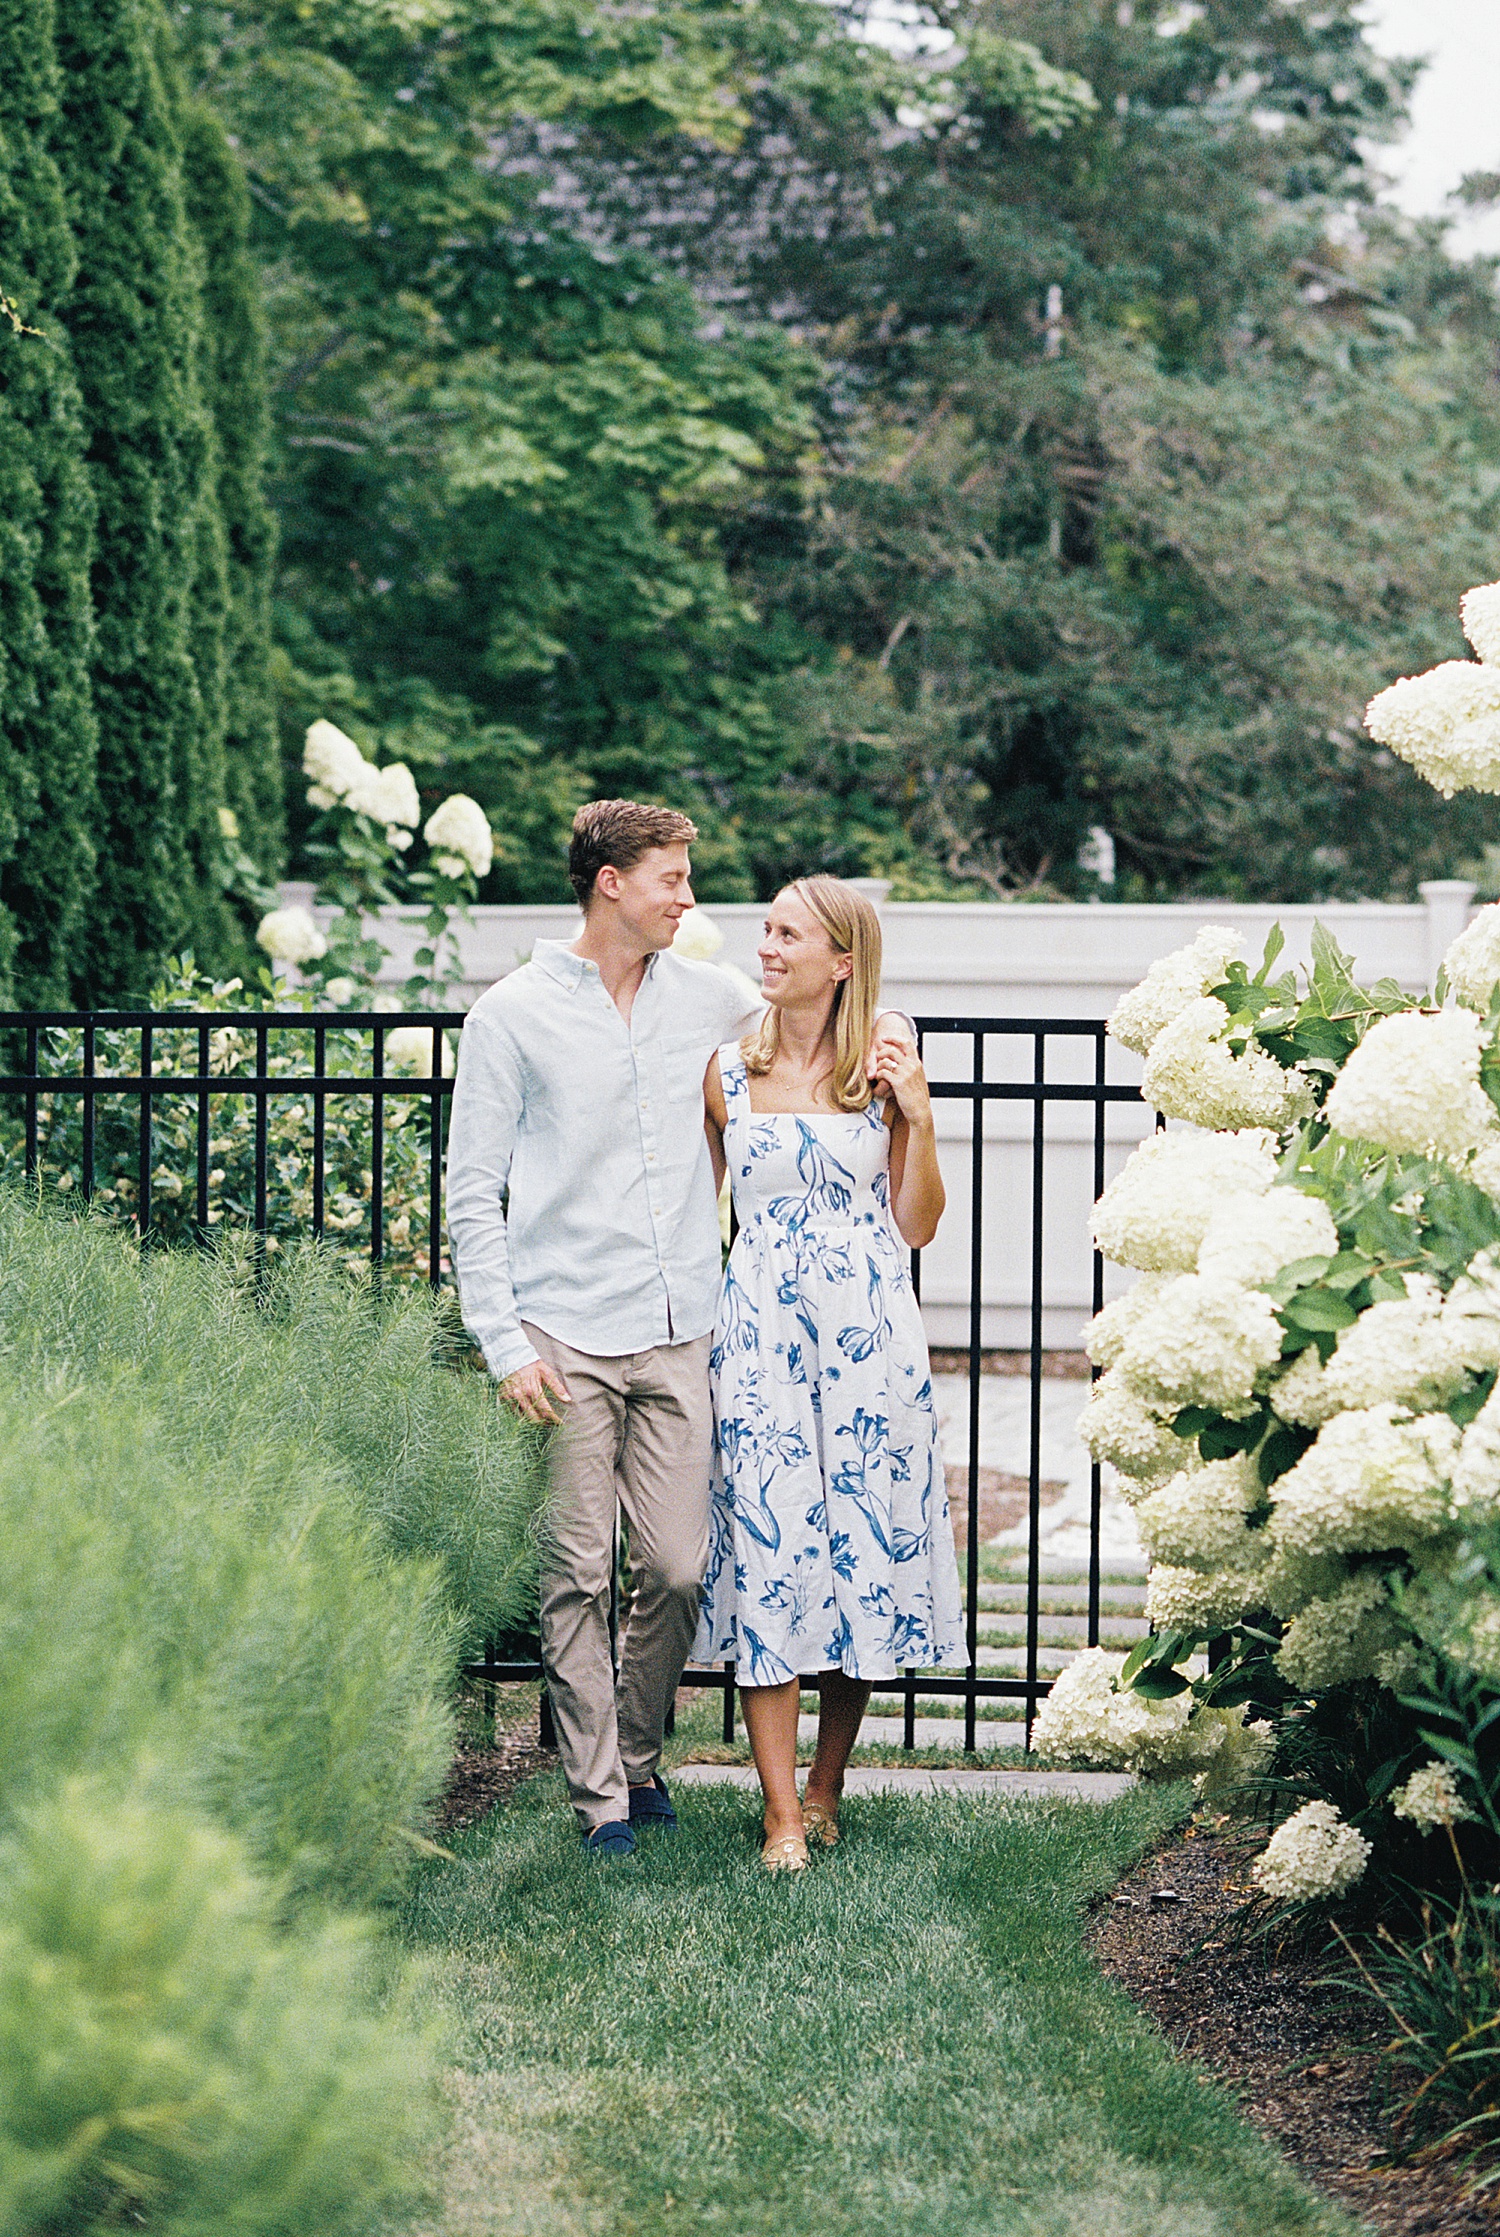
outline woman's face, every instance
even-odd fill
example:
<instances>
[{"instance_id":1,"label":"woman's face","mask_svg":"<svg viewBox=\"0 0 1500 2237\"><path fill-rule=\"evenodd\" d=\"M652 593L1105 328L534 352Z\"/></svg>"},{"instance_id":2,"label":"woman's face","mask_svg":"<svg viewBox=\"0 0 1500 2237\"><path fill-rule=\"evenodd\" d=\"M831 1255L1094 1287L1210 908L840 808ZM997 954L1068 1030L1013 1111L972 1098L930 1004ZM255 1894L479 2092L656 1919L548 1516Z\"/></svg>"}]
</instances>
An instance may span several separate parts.
<instances>
[{"instance_id":1,"label":"woman's face","mask_svg":"<svg viewBox=\"0 0 1500 2237\"><path fill-rule=\"evenodd\" d=\"M837 950L822 925L798 893L788 887L770 904L757 953L762 972L762 993L767 1002L777 1007L797 1007L826 1001L834 985L850 976L852 957Z\"/></svg>"}]
</instances>

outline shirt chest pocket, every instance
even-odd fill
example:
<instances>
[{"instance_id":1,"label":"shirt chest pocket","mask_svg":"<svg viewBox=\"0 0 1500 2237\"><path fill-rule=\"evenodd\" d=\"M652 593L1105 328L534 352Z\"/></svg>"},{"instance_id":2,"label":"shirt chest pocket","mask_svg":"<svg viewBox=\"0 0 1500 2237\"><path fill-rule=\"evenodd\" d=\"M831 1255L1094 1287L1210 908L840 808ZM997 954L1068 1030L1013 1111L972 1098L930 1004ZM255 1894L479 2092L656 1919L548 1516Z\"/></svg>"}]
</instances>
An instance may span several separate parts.
<instances>
[{"instance_id":1,"label":"shirt chest pocket","mask_svg":"<svg viewBox=\"0 0 1500 2237\"><path fill-rule=\"evenodd\" d=\"M710 1050L702 1034L687 1035L679 1032L664 1035L657 1046L655 1068L667 1101L675 1107L700 1099L705 1070Z\"/></svg>"}]
</instances>

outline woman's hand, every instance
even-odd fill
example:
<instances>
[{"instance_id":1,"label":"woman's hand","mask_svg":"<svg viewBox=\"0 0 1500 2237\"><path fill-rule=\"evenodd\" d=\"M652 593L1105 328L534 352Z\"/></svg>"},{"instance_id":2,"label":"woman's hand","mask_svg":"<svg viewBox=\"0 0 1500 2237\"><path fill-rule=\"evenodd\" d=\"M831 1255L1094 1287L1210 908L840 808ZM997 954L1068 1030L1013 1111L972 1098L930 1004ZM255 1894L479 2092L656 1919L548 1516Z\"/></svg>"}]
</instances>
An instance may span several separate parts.
<instances>
[{"instance_id":1,"label":"woman's hand","mask_svg":"<svg viewBox=\"0 0 1500 2237\"><path fill-rule=\"evenodd\" d=\"M873 1078L878 1089L883 1087L893 1098L902 1116L913 1129L931 1131L933 1126L932 1105L924 1068L914 1049L908 1043L881 1036L875 1041Z\"/></svg>"}]
</instances>

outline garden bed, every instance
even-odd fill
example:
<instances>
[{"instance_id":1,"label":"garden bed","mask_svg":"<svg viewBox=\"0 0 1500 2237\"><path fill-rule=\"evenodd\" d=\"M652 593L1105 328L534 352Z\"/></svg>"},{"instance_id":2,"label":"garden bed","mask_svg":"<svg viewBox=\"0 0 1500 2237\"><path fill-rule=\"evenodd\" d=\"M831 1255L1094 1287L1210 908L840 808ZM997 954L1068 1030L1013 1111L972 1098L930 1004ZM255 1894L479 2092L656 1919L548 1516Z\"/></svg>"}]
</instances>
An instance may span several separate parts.
<instances>
[{"instance_id":1,"label":"garden bed","mask_svg":"<svg viewBox=\"0 0 1500 2237\"><path fill-rule=\"evenodd\" d=\"M1328 1985L1330 1959L1315 1949L1283 1942L1236 1945L1232 1917L1247 1898L1250 1845L1227 1829L1198 1825L1171 1839L1128 1874L1097 1909L1090 1942L1103 1970L1151 2015L1176 2051L1198 2060L1237 2094L1243 2113L1309 2182L1388 2237L1471 2237L1500 2228L1500 2188L1471 2196L1465 2178L1452 2164L1433 2160L1386 2165L1393 2142L1378 2062L1379 2016L1367 2000Z\"/></svg>"}]
</instances>

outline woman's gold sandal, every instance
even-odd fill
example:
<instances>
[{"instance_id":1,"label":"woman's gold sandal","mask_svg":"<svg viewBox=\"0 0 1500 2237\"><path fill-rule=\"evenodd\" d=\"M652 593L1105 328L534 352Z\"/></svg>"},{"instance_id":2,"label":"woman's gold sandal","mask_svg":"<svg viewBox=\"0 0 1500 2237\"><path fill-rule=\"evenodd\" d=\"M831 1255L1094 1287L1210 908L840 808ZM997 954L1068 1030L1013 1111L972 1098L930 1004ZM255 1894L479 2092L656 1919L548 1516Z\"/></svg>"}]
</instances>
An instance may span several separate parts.
<instances>
[{"instance_id":1,"label":"woman's gold sandal","mask_svg":"<svg viewBox=\"0 0 1500 2237\"><path fill-rule=\"evenodd\" d=\"M761 1854L761 1860L766 1870L773 1873L802 1871L808 1867L809 1855L806 1839L796 1834L789 1834L765 1841Z\"/></svg>"},{"instance_id":2,"label":"woman's gold sandal","mask_svg":"<svg viewBox=\"0 0 1500 2237\"><path fill-rule=\"evenodd\" d=\"M836 1814L818 1803L803 1803L803 1816L807 1839L826 1848L831 1848L839 1842L840 1834Z\"/></svg>"}]
</instances>

